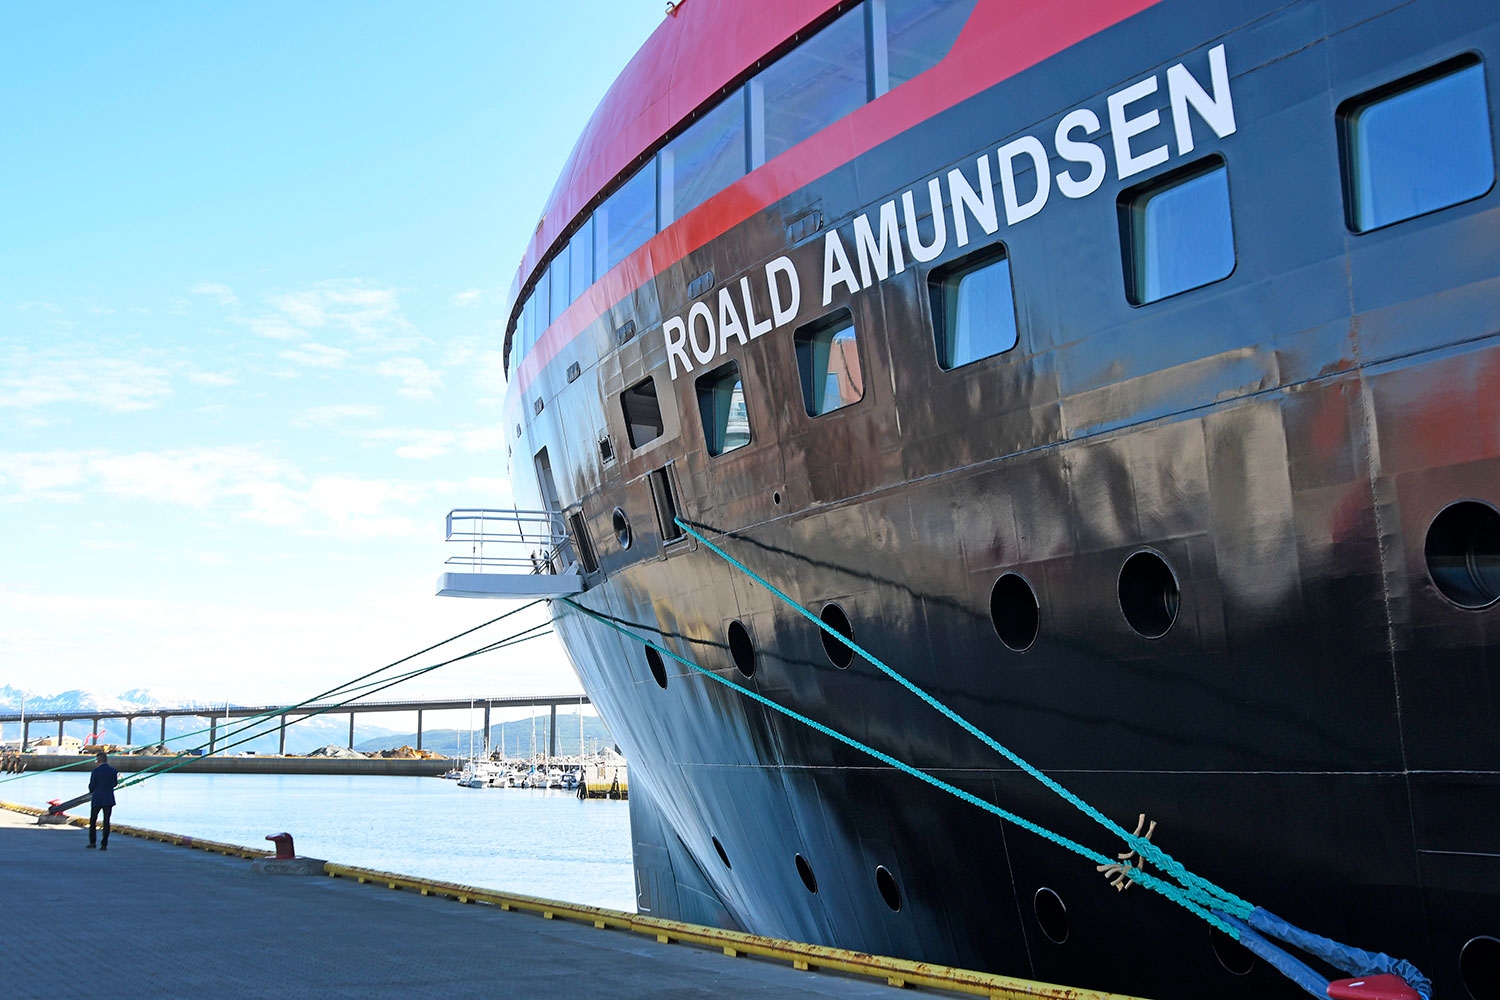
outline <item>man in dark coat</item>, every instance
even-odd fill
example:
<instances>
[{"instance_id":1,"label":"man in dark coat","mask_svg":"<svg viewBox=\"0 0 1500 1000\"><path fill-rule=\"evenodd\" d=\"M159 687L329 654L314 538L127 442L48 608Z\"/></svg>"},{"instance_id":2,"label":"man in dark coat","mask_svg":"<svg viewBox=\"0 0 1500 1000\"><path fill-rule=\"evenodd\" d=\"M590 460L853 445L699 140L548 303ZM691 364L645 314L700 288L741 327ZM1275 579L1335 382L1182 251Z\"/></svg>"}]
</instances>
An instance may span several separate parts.
<instances>
[{"instance_id":1,"label":"man in dark coat","mask_svg":"<svg viewBox=\"0 0 1500 1000\"><path fill-rule=\"evenodd\" d=\"M119 772L109 764L106 752L100 751L97 755L98 764L91 774L89 785L91 800L88 848L94 848L96 844L96 823L100 813L103 812L103 826L102 839L98 844L99 850L107 850L111 826L111 813L115 803L114 792Z\"/></svg>"}]
</instances>

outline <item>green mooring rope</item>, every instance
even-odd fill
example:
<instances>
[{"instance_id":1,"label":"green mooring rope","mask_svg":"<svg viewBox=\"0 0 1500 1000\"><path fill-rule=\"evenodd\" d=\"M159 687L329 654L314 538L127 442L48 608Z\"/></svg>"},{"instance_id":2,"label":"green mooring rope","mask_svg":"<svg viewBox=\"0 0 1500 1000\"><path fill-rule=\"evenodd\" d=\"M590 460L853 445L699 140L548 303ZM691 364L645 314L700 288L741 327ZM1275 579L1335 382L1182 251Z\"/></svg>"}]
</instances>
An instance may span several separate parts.
<instances>
[{"instance_id":1,"label":"green mooring rope","mask_svg":"<svg viewBox=\"0 0 1500 1000\"><path fill-rule=\"evenodd\" d=\"M666 647L634 633L610 618L582 605L570 598L561 598L564 602L588 616L740 694L831 738L954 796L963 801L1016 825L1099 865L1118 864L1117 859L1111 858L976 796L912 765L906 763L740 685L674 652ZM1217 902L1205 903L1180 887L1136 868L1129 868L1129 877L1134 881L1166 897L1235 939L1240 937L1239 930L1212 911L1223 907Z\"/></svg>"},{"instance_id":2,"label":"green mooring rope","mask_svg":"<svg viewBox=\"0 0 1500 1000\"><path fill-rule=\"evenodd\" d=\"M933 708L1110 832L1124 840L1140 857L1172 876L1193 901L1206 910L1222 910L1244 920L1255 908L1238 896L1187 870L1185 866L1148 839L1126 830L1097 809L981 730L962 716L812 613L715 544L680 518L674 522L691 536L728 563L754 580L819 628L864 658ZM1132 870L1128 876L1143 884L1136 871Z\"/></svg>"}]
</instances>

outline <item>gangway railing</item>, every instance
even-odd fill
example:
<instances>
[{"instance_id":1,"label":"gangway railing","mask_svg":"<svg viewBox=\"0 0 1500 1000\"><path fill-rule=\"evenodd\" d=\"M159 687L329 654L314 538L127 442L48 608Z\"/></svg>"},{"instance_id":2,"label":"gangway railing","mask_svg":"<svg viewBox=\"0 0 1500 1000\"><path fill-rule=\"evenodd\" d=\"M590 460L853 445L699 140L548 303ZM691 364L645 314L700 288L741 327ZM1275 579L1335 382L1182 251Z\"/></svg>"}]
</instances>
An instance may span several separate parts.
<instances>
[{"instance_id":1,"label":"gangway railing","mask_svg":"<svg viewBox=\"0 0 1500 1000\"><path fill-rule=\"evenodd\" d=\"M448 543L468 546L468 552L451 556L444 563L456 569L442 574L438 580L438 596L493 598L526 598L567 596L584 590L584 582L563 511L547 510L465 508L452 510L447 514L445 539Z\"/></svg>"}]
</instances>

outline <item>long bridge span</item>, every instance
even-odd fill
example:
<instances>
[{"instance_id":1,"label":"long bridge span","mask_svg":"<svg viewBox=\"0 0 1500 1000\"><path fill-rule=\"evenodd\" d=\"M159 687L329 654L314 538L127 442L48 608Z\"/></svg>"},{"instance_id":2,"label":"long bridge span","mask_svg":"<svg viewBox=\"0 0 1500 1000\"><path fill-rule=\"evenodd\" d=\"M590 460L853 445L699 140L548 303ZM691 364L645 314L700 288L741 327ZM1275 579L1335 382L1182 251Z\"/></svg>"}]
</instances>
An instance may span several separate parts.
<instances>
[{"instance_id":1,"label":"long bridge span","mask_svg":"<svg viewBox=\"0 0 1500 1000\"><path fill-rule=\"evenodd\" d=\"M212 754L217 748L219 722L261 716L279 719L279 751L285 754L286 727L313 716L332 714L349 714L348 747L353 748L355 719L358 714L376 712L416 712L416 749L422 749L424 712L430 711L484 708L484 733L491 729L491 709L548 707L550 711L550 755L556 756L556 718L558 705L579 706L590 704L588 697L579 693L558 695L529 695L475 698L419 699L333 704L312 703L294 707L281 705L259 706L201 706L110 711L95 710L70 712L0 713L0 724L21 723L23 747L30 742L29 732L32 724L57 725L58 744L62 743L65 723L90 720L94 734L99 732L101 721L124 719L126 724L126 745L133 745L133 725L136 720L159 719L161 743L166 743L166 719L173 717L193 717L207 720L209 724L208 750Z\"/></svg>"}]
</instances>

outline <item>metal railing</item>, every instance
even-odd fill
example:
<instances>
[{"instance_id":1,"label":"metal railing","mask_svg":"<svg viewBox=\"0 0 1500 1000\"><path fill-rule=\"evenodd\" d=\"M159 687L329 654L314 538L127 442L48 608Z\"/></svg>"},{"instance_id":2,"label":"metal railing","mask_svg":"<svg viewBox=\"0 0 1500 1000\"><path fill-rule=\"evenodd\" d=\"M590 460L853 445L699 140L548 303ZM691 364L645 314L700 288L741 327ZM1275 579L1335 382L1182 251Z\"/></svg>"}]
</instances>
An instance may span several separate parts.
<instances>
[{"instance_id":1,"label":"metal railing","mask_svg":"<svg viewBox=\"0 0 1500 1000\"><path fill-rule=\"evenodd\" d=\"M536 574L562 574L577 561L567 530L565 515L561 511L476 509L450 510L446 522L446 542L470 546L467 554L451 556L445 561L445 565L465 567L472 572L526 572Z\"/></svg>"}]
</instances>

